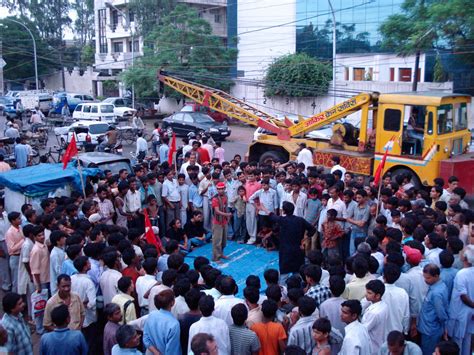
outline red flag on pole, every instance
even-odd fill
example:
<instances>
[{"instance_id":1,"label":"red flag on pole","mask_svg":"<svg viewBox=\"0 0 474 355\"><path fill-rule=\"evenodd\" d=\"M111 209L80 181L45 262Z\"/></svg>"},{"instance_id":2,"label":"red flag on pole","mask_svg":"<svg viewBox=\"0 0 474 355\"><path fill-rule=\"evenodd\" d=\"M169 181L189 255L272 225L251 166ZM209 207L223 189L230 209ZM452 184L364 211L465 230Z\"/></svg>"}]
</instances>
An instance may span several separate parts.
<instances>
[{"instance_id":1,"label":"red flag on pole","mask_svg":"<svg viewBox=\"0 0 474 355\"><path fill-rule=\"evenodd\" d=\"M70 142L62 159L63 165L63 170L66 169L67 165L72 158L79 153L77 148L75 134L73 134Z\"/></svg>"},{"instance_id":2,"label":"red flag on pole","mask_svg":"<svg viewBox=\"0 0 474 355\"><path fill-rule=\"evenodd\" d=\"M146 211L146 207L143 211L145 219L145 235L147 243L155 246L157 250L159 256L161 253L161 246L162 248L161 240L157 237L155 235L153 231L151 222L149 218L147 210Z\"/></svg>"},{"instance_id":3,"label":"red flag on pole","mask_svg":"<svg viewBox=\"0 0 474 355\"><path fill-rule=\"evenodd\" d=\"M382 175L385 163L387 158L388 152L388 148L386 149L380 164L378 166L375 173L374 182L374 186L378 186L381 179L381 175Z\"/></svg>"},{"instance_id":4,"label":"red flag on pole","mask_svg":"<svg viewBox=\"0 0 474 355\"><path fill-rule=\"evenodd\" d=\"M168 164L171 166L173 162L173 155L176 151L176 136L174 132L173 131L172 138L172 139L168 155Z\"/></svg>"}]
</instances>

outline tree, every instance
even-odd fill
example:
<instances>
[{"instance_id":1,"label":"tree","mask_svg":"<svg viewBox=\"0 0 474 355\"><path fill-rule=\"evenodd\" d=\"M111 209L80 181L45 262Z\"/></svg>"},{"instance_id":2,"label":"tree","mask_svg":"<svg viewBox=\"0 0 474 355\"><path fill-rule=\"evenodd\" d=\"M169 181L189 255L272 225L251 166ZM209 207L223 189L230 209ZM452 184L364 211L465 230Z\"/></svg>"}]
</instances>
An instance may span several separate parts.
<instances>
[{"instance_id":1,"label":"tree","mask_svg":"<svg viewBox=\"0 0 474 355\"><path fill-rule=\"evenodd\" d=\"M7 63L4 69L4 79L21 82L28 79L34 81L35 72L34 67L33 45L32 40L28 32L20 25L8 20L12 19L20 22L30 29L35 39L37 48L38 68L39 75L46 74L56 67L54 58L50 56L50 51L46 42L42 40L34 24L26 18L7 17L7 18L0 20L0 24L2 28L0 32L2 44L3 58Z\"/></svg>"},{"instance_id":2,"label":"tree","mask_svg":"<svg viewBox=\"0 0 474 355\"><path fill-rule=\"evenodd\" d=\"M313 96L319 96L327 93L332 74L330 65L320 62L304 53L297 53L284 56L277 59L269 66L265 80L265 96L277 96L304 97Z\"/></svg>"},{"instance_id":3,"label":"tree","mask_svg":"<svg viewBox=\"0 0 474 355\"><path fill-rule=\"evenodd\" d=\"M129 3L129 10L133 13L139 34L144 37L148 36L153 31L157 25L162 23L162 19L165 15L170 13L176 7L176 0L131 0Z\"/></svg>"},{"instance_id":4,"label":"tree","mask_svg":"<svg viewBox=\"0 0 474 355\"><path fill-rule=\"evenodd\" d=\"M225 47L219 37L212 35L212 30L210 24L199 17L195 9L179 3L172 12L162 18L162 23L155 26L154 30L145 39L144 55L136 60L135 65L124 72L122 77L128 87L134 85L136 95L142 97L157 96L157 71L162 68L175 73L183 78L223 90L229 90L233 82L230 78L229 74L232 63L236 61L237 50ZM180 97L172 90L165 88L165 94Z\"/></svg>"},{"instance_id":5,"label":"tree","mask_svg":"<svg viewBox=\"0 0 474 355\"><path fill-rule=\"evenodd\" d=\"M77 36L79 41L79 45L81 49L90 42L94 35L94 0L76 0L71 3L72 9L75 10L77 17L74 22L74 31Z\"/></svg>"}]
</instances>

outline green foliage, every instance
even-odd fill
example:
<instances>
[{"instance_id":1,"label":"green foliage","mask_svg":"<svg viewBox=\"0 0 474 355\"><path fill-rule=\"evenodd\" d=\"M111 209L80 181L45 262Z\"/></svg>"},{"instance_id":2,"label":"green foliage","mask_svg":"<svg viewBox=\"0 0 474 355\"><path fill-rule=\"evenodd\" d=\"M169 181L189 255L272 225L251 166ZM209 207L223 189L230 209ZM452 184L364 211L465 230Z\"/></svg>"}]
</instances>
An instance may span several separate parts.
<instances>
[{"instance_id":1,"label":"green foliage","mask_svg":"<svg viewBox=\"0 0 474 355\"><path fill-rule=\"evenodd\" d=\"M72 9L76 12L77 17L73 24L73 28L76 35L79 41L79 45L82 51L87 44L87 43L91 41L94 35L94 0L75 0L71 1L71 5Z\"/></svg>"},{"instance_id":2,"label":"green foliage","mask_svg":"<svg viewBox=\"0 0 474 355\"><path fill-rule=\"evenodd\" d=\"M4 68L4 78L7 80L15 80L19 82L28 79L34 80L34 66L33 43L29 33L20 25L8 20L12 19L20 22L30 29L36 41L38 62L38 71L39 75L48 73L57 67L57 61L52 55L47 43L40 36L33 23L26 18L7 17L7 18L0 20L0 38L2 42L3 53L3 57L7 64Z\"/></svg>"},{"instance_id":3,"label":"green foliage","mask_svg":"<svg viewBox=\"0 0 474 355\"><path fill-rule=\"evenodd\" d=\"M103 81L103 89L108 91L111 90L116 90L118 87L118 83L116 81L112 80L107 80Z\"/></svg>"},{"instance_id":4,"label":"green foliage","mask_svg":"<svg viewBox=\"0 0 474 355\"><path fill-rule=\"evenodd\" d=\"M319 96L327 93L332 74L331 69L329 65L316 60L305 53L297 53L284 56L277 59L269 66L265 80L266 89L264 94L269 97L274 96L307 97L310 96Z\"/></svg>"},{"instance_id":5,"label":"green foliage","mask_svg":"<svg viewBox=\"0 0 474 355\"><path fill-rule=\"evenodd\" d=\"M331 20L327 20L325 24L319 28L315 27L311 24L303 27L302 31L297 33L297 52L303 52L308 54L313 57L326 58L332 58L332 39L333 25ZM336 23L336 38L337 53L370 52L372 48L368 39L369 35L367 32L362 32L355 35L355 24L344 24Z\"/></svg>"},{"instance_id":6,"label":"green foliage","mask_svg":"<svg viewBox=\"0 0 474 355\"><path fill-rule=\"evenodd\" d=\"M436 58L434 67L433 80L435 82L444 82L446 78L446 76L439 55L437 55Z\"/></svg>"},{"instance_id":7,"label":"green foliage","mask_svg":"<svg viewBox=\"0 0 474 355\"><path fill-rule=\"evenodd\" d=\"M131 0L129 3L129 9L134 15L136 24L139 34L146 38L154 29L157 25L162 23L162 19L165 15L170 13L176 7L176 0Z\"/></svg>"},{"instance_id":8,"label":"green foliage","mask_svg":"<svg viewBox=\"0 0 474 355\"><path fill-rule=\"evenodd\" d=\"M228 77L229 68L236 58L238 52L234 49L226 48L219 37L212 35L212 30L210 24L199 17L195 9L180 3L171 13L162 17L161 21L145 39L144 56L136 60L135 65L124 72L122 78L128 87L135 85L135 94L139 97L157 96L157 71L162 68L174 73L179 76L196 82L223 90L229 90L233 83ZM180 98L179 94L168 88L165 88L165 95Z\"/></svg>"},{"instance_id":9,"label":"green foliage","mask_svg":"<svg viewBox=\"0 0 474 355\"><path fill-rule=\"evenodd\" d=\"M84 67L91 66L94 64L95 60L95 48L93 44L87 44L82 47L81 54L81 62Z\"/></svg>"}]
</instances>

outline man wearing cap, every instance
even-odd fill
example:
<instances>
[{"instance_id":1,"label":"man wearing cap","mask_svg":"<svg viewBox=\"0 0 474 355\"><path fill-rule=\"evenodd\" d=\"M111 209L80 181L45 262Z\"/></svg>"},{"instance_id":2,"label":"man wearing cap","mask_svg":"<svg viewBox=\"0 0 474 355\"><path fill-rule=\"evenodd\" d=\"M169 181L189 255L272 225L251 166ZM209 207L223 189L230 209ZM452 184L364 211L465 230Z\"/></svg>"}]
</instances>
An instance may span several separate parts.
<instances>
[{"instance_id":1,"label":"man wearing cap","mask_svg":"<svg viewBox=\"0 0 474 355\"><path fill-rule=\"evenodd\" d=\"M411 267L406 273L408 279L409 279L412 286L411 293L409 296L410 322L410 335L416 334L416 322L424 299L428 290L428 286L425 282L423 276L423 270L419 264L423 258L421 251L406 245L402 248L405 255L406 263Z\"/></svg>"},{"instance_id":2,"label":"man wearing cap","mask_svg":"<svg viewBox=\"0 0 474 355\"><path fill-rule=\"evenodd\" d=\"M216 186L218 194L212 200L212 204L211 204L213 212L214 212L212 220L212 235L213 233L212 242L213 247L212 250L212 260L219 263L221 258L225 259L229 258L222 253L226 245L227 237L227 229L228 221L232 214L226 212L227 204L227 197L225 191L225 182L219 182Z\"/></svg>"}]
</instances>

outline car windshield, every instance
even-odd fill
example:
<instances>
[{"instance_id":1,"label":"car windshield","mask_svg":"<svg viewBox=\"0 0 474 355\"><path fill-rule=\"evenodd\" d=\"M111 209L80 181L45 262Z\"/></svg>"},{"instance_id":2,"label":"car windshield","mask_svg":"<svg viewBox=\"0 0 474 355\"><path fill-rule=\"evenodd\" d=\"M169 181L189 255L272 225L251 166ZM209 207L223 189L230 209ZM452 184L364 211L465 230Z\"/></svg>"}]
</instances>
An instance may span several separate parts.
<instances>
[{"instance_id":1,"label":"car windshield","mask_svg":"<svg viewBox=\"0 0 474 355\"><path fill-rule=\"evenodd\" d=\"M116 161L112 162L104 162L97 165L95 165L103 171L108 170L109 170L114 174L118 174L120 170L125 169L130 173L131 173L130 168L130 166L127 161Z\"/></svg>"},{"instance_id":2,"label":"car windshield","mask_svg":"<svg viewBox=\"0 0 474 355\"><path fill-rule=\"evenodd\" d=\"M13 105L13 100L7 97L0 97L0 103L8 105Z\"/></svg>"},{"instance_id":3,"label":"car windshield","mask_svg":"<svg viewBox=\"0 0 474 355\"><path fill-rule=\"evenodd\" d=\"M196 123L205 124L211 124L216 122L209 116L205 114L194 114L193 116L194 120Z\"/></svg>"},{"instance_id":4,"label":"car windshield","mask_svg":"<svg viewBox=\"0 0 474 355\"><path fill-rule=\"evenodd\" d=\"M112 105L101 105L101 113L113 113L114 111L114 106Z\"/></svg>"},{"instance_id":5,"label":"car windshield","mask_svg":"<svg viewBox=\"0 0 474 355\"><path fill-rule=\"evenodd\" d=\"M95 124L89 126L89 132L92 134L103 134L107 132L108 128L108 124Z\"/></svg>"},{"instance_id":6,"label":"car windshield","mask_svg":"<svg viewBox=\"0 0 474 355\"><path fill-rule=\"evenodd\" d=\"M184 106L181 110L181 112L193 112L193 106L189 105Z\"/></svg>"}]
</instances>

